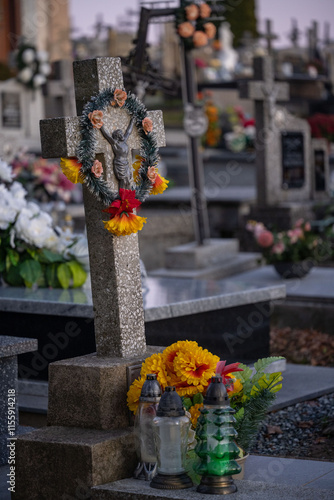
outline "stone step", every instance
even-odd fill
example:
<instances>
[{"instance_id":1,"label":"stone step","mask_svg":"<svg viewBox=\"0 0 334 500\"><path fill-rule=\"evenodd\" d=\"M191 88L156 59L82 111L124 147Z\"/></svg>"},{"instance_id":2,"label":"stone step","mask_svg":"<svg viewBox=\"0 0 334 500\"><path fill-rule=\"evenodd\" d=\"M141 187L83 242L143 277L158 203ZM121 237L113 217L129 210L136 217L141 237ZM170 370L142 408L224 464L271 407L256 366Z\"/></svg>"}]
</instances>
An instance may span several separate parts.
<instances>
[{"instance_id":1,"label":"stone step","mask_svg":"<svg viewBox=\"0 0 334 500\"><path fill-rule=\"evenodd\" d=\"M259 266L259 262L260 254L251 252L240 252L233 255L226 256L224 262L204 268L192 269L176 269L160 268L149 272L148 275L152 277L175 278L209 279L222 279L236 274L254 269Z\"/></svg>"},{"instance_id":2,"label":"stone step","mask_svg":"<svg viewBox=\"0 0 334 500\"><path fill-rule=\"evenodd\" d=\"M208 500L221 498L222 495L198 494L195 487L182 490L160 490L151 488L148 482L131 479L123 480L92 488L92 500L129 500L132 498L138 500L163 500L167 499L172 500ZM235 480L238 491L233 494L233 500L283 500L310 500L328 500L333 497L331 491L277 484L270 484L262 482L245 480Z\"/></svg>"}]
</instances>

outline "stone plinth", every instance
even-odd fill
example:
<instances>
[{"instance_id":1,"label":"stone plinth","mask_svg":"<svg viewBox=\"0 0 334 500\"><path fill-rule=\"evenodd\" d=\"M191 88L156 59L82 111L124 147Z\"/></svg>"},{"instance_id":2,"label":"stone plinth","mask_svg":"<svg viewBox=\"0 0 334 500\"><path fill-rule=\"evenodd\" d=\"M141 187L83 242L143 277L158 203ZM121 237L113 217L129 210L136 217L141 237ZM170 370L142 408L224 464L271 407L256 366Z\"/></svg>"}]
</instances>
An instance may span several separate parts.
<instances>
[{"instance_id":1,"label":"stone plinth","mask_svg":"<svg viewBox=\"0 0 334 500\"><path fill-rule=\"evenodd\" d=\"M17 362L17 355L20 354L37 350L38 346L37 340L33 339L4 336L0 336L0 465L7 463L8 457L7 439L11 437L15 437L18 421L17 380L18 365ZM13 415L12 411L8 414L8 409L15 410L15 419L10 419L11 425L8 430L8 417Z\"/></svg>"},{"instance_id":2,"label":"stone plinth","mask_svg":"<svg viewBox=\"0 0 334 500\"><path fill-rule=\"evenodd\" d=\"M136 465L136 457L134 451L133 430L129 429L107 431L60 427L47 427L27 434L16 441L16 470L20 472L16 476L16 492L12 496L12 500L50 500L90 498L90 487L132 476L133 471Z\"/></svg>"},{"instance_id":3,"label":"stone plinth","mask_svg":"<svg viewBox=\"0 0 334 500\"><path fill-rule=\"evenodd\" d=\"M125 360L117 358L101 358L93 354L65 360L53 363L49 366L49 392L48 425L89 428L96 429L123 429L129 427L129 412L126 401L126 394L128 389L127 380L127 367L136 364L141 364L144 359L161 348L154 349L150 348L144 357Z\"/></svg>"},{"instance_id":4,"label":"stone plinth","mask_svg":"<svg viewBox=\"0 0 334 500\"><path fill-rule=\"evenodd\" d=\"M199 246L194 242L183 245L170 248L166 250L166 267L174 269L195 269L207 267L221 263L228 257L237 253L239 247L237 239L209 239L204 242L204 245Z\"/></svg>"}]
</instances>

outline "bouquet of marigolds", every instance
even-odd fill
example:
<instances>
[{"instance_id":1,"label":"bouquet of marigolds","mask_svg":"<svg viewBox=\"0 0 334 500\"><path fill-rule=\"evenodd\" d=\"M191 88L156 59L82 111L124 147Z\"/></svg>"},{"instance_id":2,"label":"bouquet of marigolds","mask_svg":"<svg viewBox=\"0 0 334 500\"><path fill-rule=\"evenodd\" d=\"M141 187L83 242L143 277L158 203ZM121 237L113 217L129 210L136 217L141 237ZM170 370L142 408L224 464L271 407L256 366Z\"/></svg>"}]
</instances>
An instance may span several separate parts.
<instances>
[{"instance_id":1,"label":"bouquet of marigolds","mask_svg":"<svg viewBox=\"0 0 334 500\"><path fill-rule=\"evenodd\" d=\"M175 386L177 392L182 398L185 409L189 412L193 429L195 429L200 411L203 405L203 399L212 377L217 373L222 376L230 401L230 405L235 411L236 423L235 427L238 433L237 444L242 449L241 454L249 451L256 437L259 426L281 387L282 376L280 372L269 374L265 373L265 369L274 361L285 358L277 357L271 357L258 360L253 369L239 363L226 365L226 361L220 361L219 357L200 347L197 342L185 340L174 343L165 349L162 353L154 354L145 360L141 369L140 377L133 382L128 392L127 399L129 409L135 414L139 401L140 393L147 374L151 373L156 374L163 391L168 384Z\"/></svg>"}]
</instances>

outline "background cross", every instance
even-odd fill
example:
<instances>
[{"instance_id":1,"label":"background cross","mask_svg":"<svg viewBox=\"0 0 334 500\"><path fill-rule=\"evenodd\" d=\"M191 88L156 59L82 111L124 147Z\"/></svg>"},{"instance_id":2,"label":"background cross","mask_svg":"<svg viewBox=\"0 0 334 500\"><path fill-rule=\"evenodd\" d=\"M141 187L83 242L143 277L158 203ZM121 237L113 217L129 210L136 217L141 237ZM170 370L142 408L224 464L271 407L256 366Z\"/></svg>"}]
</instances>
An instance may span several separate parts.
<instances>
[{"instance_id":1,"label":"background cross","mask_svg":"<svg viewBox=\"0 0 334 500\"><path fill-rule=\"evenodd\" d=\"M118 237L111 235L104 227L102 217L102 209L106 208L88 190L83 183L83 192L87 233L89 249L96 346L97 356L131 357L143 354L146 349L143 302L141 284L138 238L137 234ZM124 88L120 58L103 57L84 61L76 61L73 65L77 115L81 114L84 106L93 96L107 88ZM76 157L76 150L81 139L79 123L79 117L42 120L40 124L42 151L43 158ZM110 145L103 137L99 130L96 130L97 144L96 157L103 164L104 178L114 191L118 188L112 165L113 155ZM109 106L103 117L104 124L109 133L116 129L126 130L130 118L126 110ZM166 145L161 111L147 112L151 119L159 147ZM128 140L130 165L132 163L131 150L140 147L138 132L135 127Z\"/></svg>"}]
</instances>

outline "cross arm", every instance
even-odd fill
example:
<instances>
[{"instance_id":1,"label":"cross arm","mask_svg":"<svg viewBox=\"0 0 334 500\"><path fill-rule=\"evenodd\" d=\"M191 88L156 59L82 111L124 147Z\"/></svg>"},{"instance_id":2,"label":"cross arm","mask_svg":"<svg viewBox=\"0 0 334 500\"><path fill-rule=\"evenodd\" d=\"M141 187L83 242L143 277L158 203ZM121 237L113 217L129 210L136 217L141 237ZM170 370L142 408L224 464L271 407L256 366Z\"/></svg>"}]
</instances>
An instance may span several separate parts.
<instances>
[{"instance_id":1,"label":"cross arm","mask_svg":"<svg viewBox=\"0 0 334 500\"><path fill-rule=\"evenodd\" d=\"M45 119L40 121L40 130L42 154L43 158L76 157L76 150L81 138L79 123L79 117L62 117L64 118Z\"/></svg>"}]
</instances>

